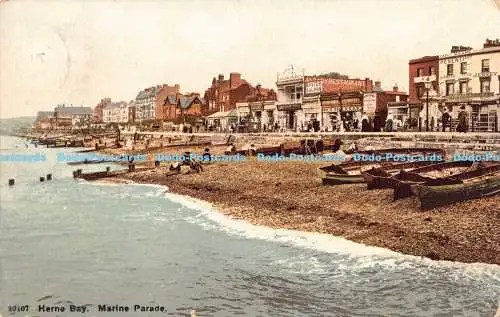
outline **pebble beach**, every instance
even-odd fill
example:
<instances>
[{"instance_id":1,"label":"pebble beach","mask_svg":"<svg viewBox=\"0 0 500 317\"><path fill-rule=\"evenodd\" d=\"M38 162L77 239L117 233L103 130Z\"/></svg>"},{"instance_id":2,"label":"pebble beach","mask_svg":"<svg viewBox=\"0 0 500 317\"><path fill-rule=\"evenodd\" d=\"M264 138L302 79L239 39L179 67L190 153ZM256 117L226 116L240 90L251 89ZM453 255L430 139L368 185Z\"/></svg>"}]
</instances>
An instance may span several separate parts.
<instances>
[{"instance_id":1,"label":"pebble beach","mask_svg":"<svg viewBox=\"0 0 500 317\"><path fill-rule=\"evenodd\" d=\"M500 196L496 196L458 203L421 212L417 198L408 198L392 202L392 189L367 191L365 184L358 184L335 186L322 186L316 169L326 163L293 161L281 162L267 162L250 159L244 162L222 162L206 165L201 173L170 175L166 164L157 169L130 173L106 179L112 181L165 185L173 193L185 195L212 203L218 210L234 218L265 226L330 234L368 245L382 247L405 254L425 257L436 260L444 260L471 263L480 262L500 265Z\"/></svg>"}]
</instances>

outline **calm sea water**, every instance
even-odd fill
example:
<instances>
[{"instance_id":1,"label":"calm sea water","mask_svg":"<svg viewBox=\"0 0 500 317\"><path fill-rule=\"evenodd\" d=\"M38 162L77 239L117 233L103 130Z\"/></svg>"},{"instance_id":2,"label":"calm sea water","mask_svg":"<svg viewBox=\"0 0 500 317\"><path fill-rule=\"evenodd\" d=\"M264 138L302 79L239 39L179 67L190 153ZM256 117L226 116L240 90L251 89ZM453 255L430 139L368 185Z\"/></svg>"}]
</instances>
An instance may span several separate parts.
<instances>
[{"instance_id":1,"label":"calm sea water","mask_svg":"<svg viewBox=\"0 0 500 317\"><path fill-rule=\"evenodd\" d=\"M1 163L0 266L0 313L4 316L188 316L193 308L202 316L494 316L500 297L500 267L492 265L437 262L352 243L343 239L324 235L270 229L232 220L213 211L208 206L190 199L166 193L165 188L150 186L96 184L72 180L72 166L55 162L55 154L65 149L26 148L22 139L2 137L0 154L11 153L44 152L50 161L39 163ZM147 306L164 305L169 312L138 312L122 313L98 312L98 305ZM39 305L66 307L66 312L38 312ZM28 305L30 312L9 313L8 309L12 305ZM85 306L87 311L84 315L68 311L70 305ZM53 173L53 181L40 183L38 177ZM93 165L84 170L104 170L105 165ZM16 185L10 188L7 183L9 178L16 178Z\"/></svg>"}]
</instances>

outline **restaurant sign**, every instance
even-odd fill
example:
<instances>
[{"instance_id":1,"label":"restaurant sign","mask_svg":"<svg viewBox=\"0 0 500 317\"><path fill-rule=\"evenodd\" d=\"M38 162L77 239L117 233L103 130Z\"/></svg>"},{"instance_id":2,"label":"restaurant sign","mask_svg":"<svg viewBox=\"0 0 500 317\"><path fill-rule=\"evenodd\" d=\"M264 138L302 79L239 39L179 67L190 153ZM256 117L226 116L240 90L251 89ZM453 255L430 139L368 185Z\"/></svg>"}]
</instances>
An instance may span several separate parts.
<instances>
[{"instance_id":1,"label":"restaurant sign","mask_svg":"<svg viewBox=\"0 0 500 317\"><path fill-rule=\"evenodd\" d=\"M367 80L351 79L341 79L327 78L322 80L321 86L322 88L322 93L341 92L364 91L371 89L368 85L372 82Z\"/></svg>"}]
</instances>

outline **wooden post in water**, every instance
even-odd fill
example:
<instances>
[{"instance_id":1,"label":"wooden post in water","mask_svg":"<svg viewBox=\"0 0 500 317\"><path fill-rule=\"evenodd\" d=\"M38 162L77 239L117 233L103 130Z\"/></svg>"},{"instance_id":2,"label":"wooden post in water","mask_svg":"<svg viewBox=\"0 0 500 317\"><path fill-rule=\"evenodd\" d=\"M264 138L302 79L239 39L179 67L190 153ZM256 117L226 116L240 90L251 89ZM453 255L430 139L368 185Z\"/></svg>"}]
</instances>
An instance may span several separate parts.
<instances>
[{"instance_id":1,"label":"wooden post in water","mask_svg":"<svg viewBox=\"0 0 500 317\"><path fill-rule=\"evenodd\" d=\"M45 180L45 178L44 177L40 177L40 182L44 182Z\"/></svg>"},{"instance_id":2,"label":"wooden post in water","mask_svg":"<svg viewBox=\"0 0 500 317\"><path fill-rule=\"evenodd\" d=\"M9 180L8 184L9 182L9 186L13 186L15 183L15 179L9 179Z\"/></svg>"},{"instance_id":3,"label":"wooden post in water","mask_svg":"<svg viewBox=\"0 0 500 317\"><path fill-rule=\"evenodd\" d=\"M47 182L48 181L52 180L52 174L47 174L46 177Z\"/></svg>"},{"instance_id":4,"label":"wooden post in water","mask_svg":"<svg viewBox=\"0 0 500 317\"><path fill-rule=\"evenodd\" d=\"M82 174L82 169L77 169L77 174L79 178Z\"/></svg>"},{"instance_id":5,"label":"wooden post in water","mask_svg":"<svg viewBox=\"0 0 500 317\"><path fill-rule=\"evenodd\" d=\"M110 166L106 167L106 172L109 173L110 173L110 167L108 167Z\"/></svg>"}]
</instances>

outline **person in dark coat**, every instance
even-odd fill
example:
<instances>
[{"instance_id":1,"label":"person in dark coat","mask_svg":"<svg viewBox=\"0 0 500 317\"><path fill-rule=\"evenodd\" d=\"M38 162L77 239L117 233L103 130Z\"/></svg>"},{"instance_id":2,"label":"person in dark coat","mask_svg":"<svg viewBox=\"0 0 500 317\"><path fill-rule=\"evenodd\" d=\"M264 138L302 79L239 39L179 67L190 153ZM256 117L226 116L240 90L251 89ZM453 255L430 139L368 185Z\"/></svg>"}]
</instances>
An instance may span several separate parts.
<instances>
[{"instance_id":1,"label":"person in dark coat","mask_svg":"<svg viewBox=\"0 0 500 317\"><path fill-rule=\"evenodd\" d=\"M363 114L361 124L361 132L369 132L370 130L370 125L368 117L366 114Z\"/></svg>"},{"instance_id":2,"label":"person in dark coat","mask_svg":"<svg viewBox=\"0 0 500 317\"><path fill-rule=\"evenodd\" d=\"M458 116L458 122L459 120L456 130L457 132L461 132L466 133L468 130L468 115L466 111L465 110L465 106L461 106L461 111Z\"/></svg>"},{"instance_id":3,"label":"person in dark coat","mask_svg":"<svg viewBox=\"0 0 500 317\"><path fill-rule=\"evenodd\" d=\"M442 132L444 132L446 131L446 127L449 126L451 118L450 114L449 114L447 109L444 109L444 111L442 115Z\"/></svg>"},{"instance_id":4,"label":"person in dark coat","mask_svg":"<svg viewBox=\"0 0 500 317\"><path fill-rule=\"evenodd\" d=\"M380 132L381 130L382 125L382 121L379 115L375 115L374 117L373 124L373 131L376 132Z\"/></svg>"}]
</instances>

